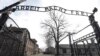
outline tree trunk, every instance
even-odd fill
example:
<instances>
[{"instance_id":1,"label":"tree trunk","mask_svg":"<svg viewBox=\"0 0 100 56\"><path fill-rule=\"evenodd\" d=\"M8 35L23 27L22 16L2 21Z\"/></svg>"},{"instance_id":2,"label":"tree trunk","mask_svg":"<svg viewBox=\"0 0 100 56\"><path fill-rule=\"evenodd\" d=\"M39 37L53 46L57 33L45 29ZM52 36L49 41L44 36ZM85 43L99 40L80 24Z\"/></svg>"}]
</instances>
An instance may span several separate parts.
<instances>
[{"instance_id":1,"label":"tree trunk","mask_svg":"<svg viewBox=\"0 0 100 56\"><path fill-rule=\"evenodd\" d=\"M56 45L56 56L59 56L59 42L57 40Z\"/></svg>"}]
</instances>

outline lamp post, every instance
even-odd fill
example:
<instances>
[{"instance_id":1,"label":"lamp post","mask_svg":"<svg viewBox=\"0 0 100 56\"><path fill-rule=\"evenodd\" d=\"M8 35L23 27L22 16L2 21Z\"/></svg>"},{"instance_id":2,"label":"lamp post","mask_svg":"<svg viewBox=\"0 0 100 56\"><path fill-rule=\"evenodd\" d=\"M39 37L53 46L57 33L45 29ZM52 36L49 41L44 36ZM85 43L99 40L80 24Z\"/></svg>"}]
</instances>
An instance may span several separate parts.
<instances>
[{"instance_id":1,"label":"lamp post","mask_svg":"<svg viewBox=\"0 0 100 56\"><path fill-rule=\"evenodd\" d=\"M93 13L89 16L89 20L92 27L96 35L96 38L98 45L100 41L100 28L98 24L95 20L94 14L99 10L96 8L94 8Z\"/></svg>"}]
</instances>

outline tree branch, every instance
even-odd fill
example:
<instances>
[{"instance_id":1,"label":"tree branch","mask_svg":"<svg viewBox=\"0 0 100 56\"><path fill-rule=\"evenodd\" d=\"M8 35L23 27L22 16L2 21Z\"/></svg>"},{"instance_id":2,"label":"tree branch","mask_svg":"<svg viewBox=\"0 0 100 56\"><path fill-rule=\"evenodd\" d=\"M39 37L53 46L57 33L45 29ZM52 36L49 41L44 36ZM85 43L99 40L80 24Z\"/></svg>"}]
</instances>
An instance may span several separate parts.
<instances>
[{"instance_id":1,"label":"tree branch","mask_svg":"<svg viewBox=\"0 0 100 56\"><path fill-rule=\"evenodd\" d=\"M68 36L70 35L67 35L60 40L58 41L60 42Z\"/></svg>"},{"instance_id":2,"label":"tree branch","mask_svg":"<svg viewBox=\"0 0 100 56\"><path fill-rule=\"evenodd\" d=\"M45 23L41 23L45 25L45 26L49 26L52 30L54 34L54 36L53 36L55 40L56 41L57 41L54 29L53 28L51 25Z\"/></svg>"}]
</instances>

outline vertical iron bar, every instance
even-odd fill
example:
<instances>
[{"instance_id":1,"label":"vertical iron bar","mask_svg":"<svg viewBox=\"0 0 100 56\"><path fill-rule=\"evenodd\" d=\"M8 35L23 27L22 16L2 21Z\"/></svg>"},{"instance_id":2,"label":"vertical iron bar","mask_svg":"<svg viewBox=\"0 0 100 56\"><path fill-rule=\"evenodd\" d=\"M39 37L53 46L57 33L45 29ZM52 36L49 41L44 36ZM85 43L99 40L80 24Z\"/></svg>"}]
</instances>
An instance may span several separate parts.
<instances>
[{"instance_id":1,"label":"vertical iron bar","mask_svg":"<svg viewBox=\"0 0 100 56\"><path fill-rule=\"evenodd\" d=\"M74 52L75 54L74 55L78 56L77 52L77 48L76 43L73 43L74 48Z\"/></svg>"},{"instance_id":2,"label":"vertical iron bar","mask_svg":"<svg viewBox=\"0 0 100 56\"><path fill-rule=\"evenodd\" d=\"M90 56L92 56L90 48L90 45L86 39L87 45L87 51L89 51Z\"/></svg>"},{"instance_id":3,"label":"vertical iron bar","mask_svg":"<svg viewBox=\"0 0 100 56\"><path fill-rule=\"evenodd\" d=\"M76 43L76 48L77 56L80 56L79 53L78 43Z\"/></svg>"},{"instance_id":4,"label":"vertical iron bar","mask_svg":"<svg viewBox=\"0 0 100 56\"><path fill-rule=\"evenodd\" d=\"M84 47L85 53L86 56L87 56L86 46L85 45L84 41L82 41Z\"/></svg>"},{"instance_id":5,"label":"vertical iron bar","mask_svg":"<svg viewBox=\"0 0 100 56\"><path fill-rule=\"evenodd\" d=\"M73 54L73 50L71 38L71 33L67 33L69 34L69 42L71 49L71 56L75 56Z\"/></svg>"}]
</instances>

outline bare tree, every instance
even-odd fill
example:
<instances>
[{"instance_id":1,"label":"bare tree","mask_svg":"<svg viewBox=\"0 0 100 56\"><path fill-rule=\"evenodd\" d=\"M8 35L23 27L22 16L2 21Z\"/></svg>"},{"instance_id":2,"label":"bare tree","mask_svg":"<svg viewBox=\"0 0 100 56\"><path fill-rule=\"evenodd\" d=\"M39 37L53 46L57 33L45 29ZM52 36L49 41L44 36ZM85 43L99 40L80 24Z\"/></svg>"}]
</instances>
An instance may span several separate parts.
<instances>
[{"instance_id":1,"label":"bare tree","mask_svg":"<svg viewBox=\"0 0 100 56\"><path fill-rule=\"evenodd\" d=\"M53 38L55 42L56 52L57 55L59 55L59 44L62 40L68 36L66 29L65 31L67 24L65 21L67 20L64 20L64 18L61 13L61 15L56 15L58 14L54 12L56 11L50 11L49 16L50 14L50 19L46 20L44 20L46 21L41 24L43 24L43 28L44 26L47 30L47 33L45 34L47 38Z\"/></svg>"},{"instance_id":2,"label":"bare tree","mask_svg":"<svg viewBox=\"0 0 100 56\"><path fill-rule=\"evenodd\" d=\"M53 37L51 35L51 31L50 30L44 34L45 36L45 42L47 46L47 48L52 47L53 39Z\"/></svg>"}]
</instances>

